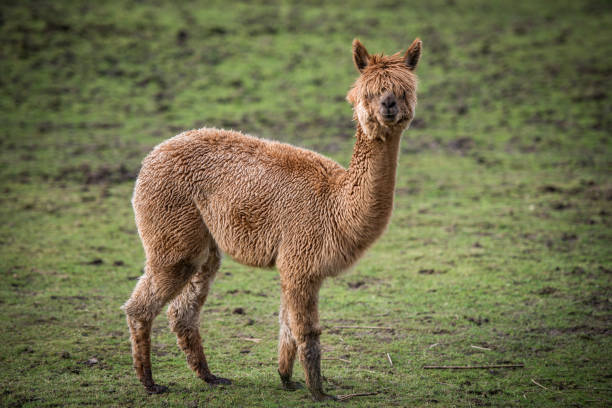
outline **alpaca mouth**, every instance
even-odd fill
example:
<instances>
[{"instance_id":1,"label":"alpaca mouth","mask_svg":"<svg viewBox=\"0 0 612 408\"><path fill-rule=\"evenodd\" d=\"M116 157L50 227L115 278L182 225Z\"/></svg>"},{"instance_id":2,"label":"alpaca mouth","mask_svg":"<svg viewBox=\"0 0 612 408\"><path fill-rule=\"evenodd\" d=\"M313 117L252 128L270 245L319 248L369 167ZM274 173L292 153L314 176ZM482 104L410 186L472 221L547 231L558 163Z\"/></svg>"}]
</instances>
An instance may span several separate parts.
<instances>
[{"instance_id":1,"label":"alpaca mouth","mask_svg":"<svg viewBox=\"0 0 612 408\"><path fill-rule=\"evenodd\" d=\"M384 114L382 115L381 115L385 124L394 124L396 121L397 115L395 114Z\"/></svg>"}]
</instances>

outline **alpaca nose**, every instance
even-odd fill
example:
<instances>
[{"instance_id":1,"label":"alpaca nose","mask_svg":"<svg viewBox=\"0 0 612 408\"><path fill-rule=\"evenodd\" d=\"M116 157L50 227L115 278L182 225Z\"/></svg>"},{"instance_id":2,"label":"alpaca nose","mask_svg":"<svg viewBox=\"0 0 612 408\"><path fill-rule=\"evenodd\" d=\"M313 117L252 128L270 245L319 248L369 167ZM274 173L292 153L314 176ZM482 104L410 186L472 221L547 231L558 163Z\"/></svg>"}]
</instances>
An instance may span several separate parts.
<instances>
[{"instance_id":1,"label":"alpaca nose","mask_svg":"<svg viewBox=\"0 0 612 408\"><path fill-rule=\"evenodd\" d=\"M396 101L393 95L388 95L382 102L382 104L385 108L390 109L396 106Z\"/></svg>"},{"instance_id":2,"label":"alpaca nose","mask_svg":"<svg viewBox=\"0 0 612 408\"><path fill-rule=\"evenodd\" d=\"M389 93L384 95L381 102L380 112L385 119L394 119L398 112L397 102L395 97L393 93Z\"/></svg>"}]
</instances>

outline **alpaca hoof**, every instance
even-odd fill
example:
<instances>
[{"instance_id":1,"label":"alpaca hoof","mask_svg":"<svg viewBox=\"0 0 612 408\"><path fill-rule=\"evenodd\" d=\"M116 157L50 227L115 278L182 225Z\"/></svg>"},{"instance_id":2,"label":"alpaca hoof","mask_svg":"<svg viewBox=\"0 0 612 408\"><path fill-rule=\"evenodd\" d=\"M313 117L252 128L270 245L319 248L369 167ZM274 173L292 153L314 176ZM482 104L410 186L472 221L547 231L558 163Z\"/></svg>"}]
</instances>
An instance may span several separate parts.
<instances>
[{"instance_id":1,"label":"alpaca hoof","mask_svg":"<svg viewBox=\"0 0 612 408\"><path fill-rule=\"evenodd\" d=\"M295 381L286 381L288 382L283 382L283 388L288 391L296 391L296 390L304 388L303 384L299 382Z\"/></svg>"},{"instance_id":2,"label":"alpaca hoof","mask_svg":"<svg viewBox=\"0 0 612 408\"><path fill-rule=\"evenodd\" d=\"M219 377L212 375L213 376L204 379L204 381L212 386L221 385L231 385L231 380L225 378Z\"/></svg>"},{"instance_id":3,"label":"alpaca hoof","mask_svg":"<svg viewBox=\"0 0 612 408\"><path fill-rule=\"evenodd\" d=\"M154 384L153 385L145 387L148 394L161 394L167 392L168 392L168 387L162 385Z\"/></svg>"}]
</instances>

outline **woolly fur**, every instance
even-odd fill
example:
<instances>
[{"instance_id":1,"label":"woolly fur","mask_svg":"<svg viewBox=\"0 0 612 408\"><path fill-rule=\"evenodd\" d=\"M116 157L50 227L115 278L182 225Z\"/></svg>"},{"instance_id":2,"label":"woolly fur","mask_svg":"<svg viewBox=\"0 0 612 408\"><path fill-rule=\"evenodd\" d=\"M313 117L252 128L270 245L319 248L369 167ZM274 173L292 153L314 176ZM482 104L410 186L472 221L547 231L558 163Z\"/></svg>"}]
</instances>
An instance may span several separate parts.
<instances>
[{"instance_id":1,"label":"woolly fur","mask_svg":"<svg viewBox=\"0 0 612 408\"><path fill-rule=\"evenodd\" d=\"M307 385L315 400L334 398L324 393L321 382L318 310L318 292L324 278L336 275L351 266L383 232L391 216L400 135L413 118L416 104L416 77L413 71L421 53L421 43L416 39L405 55L370 55L356 39L353 44L354 61L361 74L346 97L353 106L357 130L353 155L348 169L314 152L289 145L257 138L233 131L209 128L187 131L158 145L144 160L134 191L133 204L137 226L146 254L145 272L124 307L130 329L135 370L149 393L163 392L167 389L153 382L150 360L150 333L152 321L166 303L171 302L168 312L170 323L191 368L204 380L213 384L230 382L211 373L204 354L199 329L199 314L224 253L244 264L259 267L277 267L281 278L281 302L279 344L279 374L286 389L296 389L291 377L295 356L299 357L305 372ZM394 104L392 116L381 104L383 99Z\"/></svg>"}]
</instances>

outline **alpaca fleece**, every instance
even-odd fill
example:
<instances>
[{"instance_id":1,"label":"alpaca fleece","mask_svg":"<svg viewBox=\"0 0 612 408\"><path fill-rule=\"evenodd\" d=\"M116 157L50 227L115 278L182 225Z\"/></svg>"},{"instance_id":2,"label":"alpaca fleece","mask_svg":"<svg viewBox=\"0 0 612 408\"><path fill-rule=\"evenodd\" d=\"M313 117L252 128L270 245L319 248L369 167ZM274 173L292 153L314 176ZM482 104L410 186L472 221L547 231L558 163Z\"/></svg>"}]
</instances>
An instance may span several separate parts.
<instances>
[{"instance_id":1,"label":"alpaca fleece","mask_svg":"<svg viewBox=\"0 0 612 408\"><path fill-rule=\"evenodd\" d=\"M167 388L153 383L150 361L150 336L152 321L169 301L168 318L189 365L201 379L212 384L230 384L229 380L213 375L208 366L199 332L199 313L220 264L222 251L243 264L259 267L277 267L281 280L281 299L278 372L285 389L295 390L300 385L290 380L296 355L304 368L307 386L315 400L334 399L323 391L320 368L318 293L324 279L338 274L352 265L383 232L391 216L400 137L413 118L416 105L416 77L414 71L421 53L421 42L417 38L404 55L369 55L359 40L353 42L353 60L361 74L346 98L353 105L356 124L356 142L348 169L312 151L227 130L207 128L185 132L160 144L145 158L135 186L133 200L136 222L146 255L145 271L124 307L131 336L134 368L149 393L165 392Z\"/></svg>"}]
</instances>

